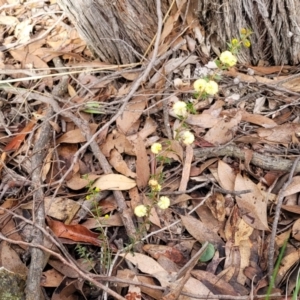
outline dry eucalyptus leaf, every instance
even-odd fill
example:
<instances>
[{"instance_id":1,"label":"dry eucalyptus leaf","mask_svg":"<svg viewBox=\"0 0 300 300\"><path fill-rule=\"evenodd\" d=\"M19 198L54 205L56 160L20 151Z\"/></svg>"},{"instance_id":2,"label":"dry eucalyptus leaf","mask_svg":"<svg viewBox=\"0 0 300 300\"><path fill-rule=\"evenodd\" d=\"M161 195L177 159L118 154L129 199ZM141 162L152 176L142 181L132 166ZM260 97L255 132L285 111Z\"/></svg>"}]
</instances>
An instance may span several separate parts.
<instances>
[{"instance_id":1,"label":"dry eucalyptus leaf","mask_svg":"<svg viewBox=\"0 0 300 300\"><path fill-rule=\"evenodd\" d=\"M246 190L250 189L252 191L249 193L243 194L236 196L236 200L240 210L242 211L244 221L252 227L259 230L269 230L267 218L267 199L262 195L260 190L255 183L254 183L248 178L238 174L235 181L235 190L237 191L242 190Z\"/></svg>"},{"instance_id":2,"label":"dry eucalyptus leaf","mask_svg":"<svg viewBox=\"0 0 300 300\"><path fill-rule=\"evenodd\" d=\"M113 149L110 154L110 156L109 163L113 166L116 171L128 177L135 178L136 178L136 174L129 169L126 163L123 159L122 155L115 149Z\"/></svg>"},{"instance_id":3,"label":"dry eucalyptus leaf","mask_svg":"<svg viewBox=\"0 0 300 300\"><path fill-rule=\"evenodd\" d=\"M148 256L143 254L137 253L124 253L126 254L121 254L119 255L123 257L127 260L128 260L144 273L151 275L157 279L160 282L161 286L165 287L169 285L169 281L170 277L169 273L158 264L155 260Z\"/></svg>"},{"instance_id":4,"label":"dry eucalyptus leaf","mask_svg":"<svg viewBox=\"0 0 300 300\"><path fill-rule=\"evenodd\" d=\"M293 124L287 123L285 124L279 125L272 128L261 128L257 130L257 132L258 136L266 141L278 143L288 144L288 143L292 142L292 139L293 135L298 135L300 132L300 124L292 123Z\"/></svg>"},{"instance_id":5,"label":"dry eucalyptus leaf","mask_svg":"<svg viewBox=\"0 0 300 300\"><path fill-rule=\"evenodd\" d=\"M300 176L296 176L294 177L293 177L292 181L285 190L283 194L285 197L299 192L300 190Z\"/></svg>"},{"instance_id":6,"label":"dry eucalyptus leaf","mask_svg":"<svg viewBox=\"0 0 300 300\"><path fill-rule=\"evenodd\" d=\"M136 139L132 140L132 144L134 145L134 150L136 154L136 182L138 187L141 188L145 188L148 184L148 183L150 176L150 170L147 153L144 141L143 140L140 136L141 135L137 134Z\"/></svg>"},{"instance_id":7,"label":"dry eucalyptus leaf","mask_svg":"<svg viewBox=\"0 0 300 300\"><path fill-rule=\"evenodd\" d=\"M217 168L218 176L218 181L222 188L232 191L234 190L234 184L236 175L234 174L234 170L227 164L221 160L219 160L218 165L218 170Z\"/></svg>"},{"instance_id":8,"label":"dry eucalyptus leaf","mask_svg":"<svg viewBox=\"0 0 300 300\"><path fill-rule=\"evenodd\" d=\"M103 191L104 190L128 190L136 186L136 181L127 177L123 175L117 174L108 174L104 175L101 175L96 181L93 185L92 188L98 188Z\"/></svg>"},{"instance_id":9,"label":"dry eucalyptus leaf","mask_svg":"<svg viewBox=\"0 0 300 300\"><path fill-rule=\"evenodd\" d=\"M238 112L233 118L228 121L224 120L219 120L219 122L208 131L204 137L205 140L215 145L221 145L226 143L230 141L234 136L237 129L237 125L241 122L242 116L240 112Z\"/></svg>"},{"instance_id":10,"label":"dry eucalyptus leaf","mask_svg":"<svg viewBox=\"0 0 300 300\"><path fill-rule=\"evenodd\" d=\"M209 228L202 222L188 215L189 216L181 216L181 219L184 226L189 233L196 239L201 243L209 242L210 243L214 245L218 250L222 248L224 244L224 243L218 234L214 232Z\"/></svg>"},{"instance_id":11,"label":"dry eucalyptus leaf","mask_svg":"<svg viewBox=\"0 0 300 300\"><path fill-rule=\"evenodd\" d=\"M82 134L80 129L73 129L75 130L71 130L62 135L56 142L58 143L56 144L65 143L73 143L71 144L81 143L86 141L86 139ZM98 126L97 124L91 124L89 126L91 131L91 135L95 133Z\"/></svg>"},{"instance_id":12,"label":"dry eucalyptus leaf","mask_svg":"<svg viewBox=\"0 0 300 300\"><path fill-rule=\"evenodd\" d=\"M138 96L128 103L124 111L121 115L121 116L117 118L116 122L118 130L121 132L126 135L126 134L133 124L139 119L142 114L145 107L147 98L144 96Z\"/></svg>"}]
</instances>

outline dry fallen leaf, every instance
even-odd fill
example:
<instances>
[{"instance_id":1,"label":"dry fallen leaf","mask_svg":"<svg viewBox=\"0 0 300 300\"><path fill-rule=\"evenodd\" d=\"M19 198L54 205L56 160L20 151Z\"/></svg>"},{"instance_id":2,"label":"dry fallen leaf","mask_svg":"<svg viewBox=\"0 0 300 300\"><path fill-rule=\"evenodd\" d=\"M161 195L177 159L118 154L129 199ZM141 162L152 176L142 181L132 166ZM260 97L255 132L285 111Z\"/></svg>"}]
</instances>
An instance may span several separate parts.
<instances>
[{"instance_id":1,"label":"dry fallen leaf","mask_svg":"<svg viewBox=\"0 0 300 300\"><path fill-rule=\"evenodd\" d=\"M228 121L222 119L205 134L204 138L206 141L211 143L215 145L221 145L226 143L230 141L234 136L237 129L237 125L241 122L242 116L241 112L238 112L233 118Z\"/></svg>"},{"instance_id":2,"label":"dry fallen leaf","mask_svg":"<svg viewBox=\"0 0 300 300\"><path fill-rule=\"evenodd\" d=\"M132 172L127 165L120 153L115 149L113 149L110 153L110 157L109 161L112 167L118 172L124 175L125 176L133 178L136 178L136 173Z\"/></svg>"},{"instance_id":3,"label":"dry fallen leaf","mask_svg":"<svg viewBox=\"0 0 300 300\"><path fill-rule=\"evenodd\" d=\"M194 270L190 273L197 279L205 285L207 284L207 285L214 294L219 295L225 295L238 296L238 294L230 284L223 279L218 277L212 273L201 270Z\"/></svg>"},{"instance_id":4,"label":"dry fallen leaf","mask_svg":"<svg viewBox=\"0 0 300 300\"><path fill-rule=\"evenodd\" d=\"M236 200L239 207L242 212L243 217L244 221L254 228L261 230L265 230L269 231L268 223L267 218L267 204L268 200L261 194L260 190L255 183L254 183L248 178L239 174L236 176L235 187L235 191L244 190L251 190L250 193L243 194L236 196Z\"/></svg>"},{"instance_id":5,"label":"dry fallen leaf","mask_svg":"<svg viewBox=\"0 0 300 300\"><path fill-rule=\"evenodd\" d=\"M123 175L117 174L108 174L104 175L101 175L96 181L93 185L92 188L98 188L103 191L104 190L128 190L136 186L136 181L127 177Z\"/></svg>"},{"instance_id":6,"label":"dry fallen leaf","mask_svg":"<svg viewBox=\"0 0 300 300\"><path fill-rule=\"evenodd\" d=\"M208 242L214 245L218 250L222 250L224 243L218 234L214 232L210 229L206 227L204 223L188 215L189 216L181 216L181 219L184 226L189 233L202 244L206 242Z\"/></svg>"},{"instance_id":7,"label":"dry fallen leaf","mask_svg":"<svg viewBox=\"0 0 300 300\"><path fill-rule=\"evenodd\" d=\"M218 170L217 168L218 176L218 181L222 188L227 189L225 190L233 191L234 189L234 184L236 175L235 174L233 169L227 164L221 160L219 160L218 165Z\"/></svg>"},{"instance_id":8,"label":"dry fallen leaf","mask_svg":"<svg viewBox=\"0 0 300 300\"><path fill-rule=\"evenodd\" d=\"M146 100L148 99L144 96L139 96L134 98L127 104L127 105L123 113L118 117L116 121L118 130L124 134L126 135L128 131L132 126L140 117L141 116L146 105Z\"/></svg>"},{"instance_id":9,"label":"dry fallen leaf","mask_svg":"<svg viewBox=\"0 0 300 300\"><path fill-rule=\"evenodd\" d=\"M135 140L132 140L132 144L134 145L134 150L136 154L136 181L137 185L141 190L141 188L145 188L148 184L148 183L150 176L150 169L147 152L146 149L145 144L142 138L141 138L138 133Z\"/></svg>"},{"instance_id":10,"label":"dry fallen leaf","mask_svg":"<svg viewBox=\"0 0 300 300\"><path fill-rule=\"evenodd\" d=\"M10 151L19 149L19 148L21 144L24 140L27 134L29 134L36 123L36 119L33 117L26 126L22 129L20 133L19 133L8 143L4 149L4 151Z\"/></svg>"},{"instance_id":11,"label":"dry fallen leaf","mask_svg":"<svg viewBox=\"0 0 300 300\"><path fill-rule=\"evenodd\" d=\"M75 130L71 130L62 135L61 137L56 140L57 144L66 143L70 143L74 144L81 143L86 141L86 139L82 134L80 129L73 129ZM96 124L91 124L89 125L91 132L91 134L94 134L96 132L98 125Z\"/></svg>"},{"instance_id":12,"label":"dry fallen leaf","mask_svg":"<svg viewBox=\"0 0 300 300\"><path fill-rule=\"evenodd\" d=\"M79 224L73 225L67 225L61 222L53 220L49 218L47 218L47 222L49 227L50 227L53 232L53 234L60 238L64 238L69 239L76 242L84 242L92 244L96 246L101 246L102 242L99 238L99 234L93 232L89 230L85 227Z\"/></svg>"},{"instance_id":13,"label":"dry fallen leaf","mask_svg":"<svg viewBox=\"0 0 300 300\"><path fill-rule=\"evenodd\" d=\"M285 197L299 192L300 190L300 176L297 176L293 177L292 181L288 186L283 193L283 194Z\"/></svg>"},{"instance_id":14,"label":"dry fallen leaf","mask_svg":"<svg viewBox=\"0 0 300 300\"><path fill-rule=\"evenodd\" d=\"M261 128L257 130L257 133L260 138L266 141L278 143L288 144L288 143L292 142L292 138L294 135L298 135L300 131L300 124L292 123L293 124L287 123L285 124L280 125L270 128Z\"/></svg>"},{"instance_id":15,"label":"dry fallen leaf","mask_svg":"<svg viewBox=\"0 0 300 300\"><path fill-rule=\"evenodd\" d=\"M139 253L127 253L125 254L120 254L120 257L121 256L128 260L144 273L147 274L151 275L157 279L160 283L162 287L165 287L169 285L170 276L168 272L164 269L153 259L146 255Z\"/></svg>"}]
</instances>

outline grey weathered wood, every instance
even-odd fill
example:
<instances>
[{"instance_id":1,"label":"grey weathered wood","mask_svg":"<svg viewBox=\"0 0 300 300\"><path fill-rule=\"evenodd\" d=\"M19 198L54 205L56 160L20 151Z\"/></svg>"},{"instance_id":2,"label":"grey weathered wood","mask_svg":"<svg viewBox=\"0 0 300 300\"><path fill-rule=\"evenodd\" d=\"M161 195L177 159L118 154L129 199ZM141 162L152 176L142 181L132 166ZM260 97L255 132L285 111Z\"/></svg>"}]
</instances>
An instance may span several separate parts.
<instances>
[{"instance_id":1,"label":"grey weathered wood","mask_svg":"<svg viewBox=\"0 0 300 300\"><path fill-rule=\"evenodd\" d=\"M141 56L146 50L156 33L157 27L157 21L155 1L143 0L75 0L59 0L59 3L79 32L99 58L103 61L112 63L125 64L141 60ZM167 0L162 0L162 5L164 12L166 9Z\"/></svg>"},{"instance_id":2,"label":"grey weathered wood","mask_svg":"<svg viewBox=\"0 0 300 300\"><path fill-rule=\"evenodd\" d=\"M257 64L261 60L274 64L298 64L300 60L300 0L225 0L190 0L190 7L198 7L198 17L204 33L204 43L214 52L218 54L227 48L226 43L238 36L241 28L251 28L254 32L250 39L252 44L251 48L240 51L238 57L240 62ZM157 25L156 9L154 0L58 0L61 6L75 25L82 37L86 40L97 56L103 61L122 64L136 62L145 51L156 33ZM164 14L166 12L171 1L161 0Z\"/></svg>"},{"instance_id":3,"label":"grey weathered wood","mask_svg":"<svg viewBox=\"0 0 300 300\"><path fill-rule=\"evenodd\" d=\"M226 43L238 35L241 28L251 28L254 32L251 38L252 45L250 49L243 49L239 54L239 61L244 63L251 62L255 64L262 60L277 64L298 64L300 61L300 0L261 0L257 1L251 0L232 0L228 1L220 0L198 0L198 6L200 22L204 29L206 36L206 43L210 43L215 52L226 47Z\"/></svg>"}]
</instances>

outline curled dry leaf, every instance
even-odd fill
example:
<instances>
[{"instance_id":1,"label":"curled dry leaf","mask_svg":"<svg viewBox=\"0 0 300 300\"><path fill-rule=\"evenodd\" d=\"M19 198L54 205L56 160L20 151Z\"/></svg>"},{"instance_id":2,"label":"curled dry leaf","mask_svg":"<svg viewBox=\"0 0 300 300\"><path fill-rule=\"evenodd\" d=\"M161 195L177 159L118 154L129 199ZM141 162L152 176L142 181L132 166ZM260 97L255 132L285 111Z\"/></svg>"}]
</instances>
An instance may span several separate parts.
<instances>
[{"instance_id":1,"label":"curled dry leaf","mask_svg":"<svg viewBox=\"0 0 300 300\"><path fill-rule=\"evenodd\" d=\"M128 190L136 186L136 181L127 177L123 175L117 174L108 174L104 175L101 175L96 181L93 185L92 188L98 188L103 191L104 190Z\"/></svg>"}]
</instances>

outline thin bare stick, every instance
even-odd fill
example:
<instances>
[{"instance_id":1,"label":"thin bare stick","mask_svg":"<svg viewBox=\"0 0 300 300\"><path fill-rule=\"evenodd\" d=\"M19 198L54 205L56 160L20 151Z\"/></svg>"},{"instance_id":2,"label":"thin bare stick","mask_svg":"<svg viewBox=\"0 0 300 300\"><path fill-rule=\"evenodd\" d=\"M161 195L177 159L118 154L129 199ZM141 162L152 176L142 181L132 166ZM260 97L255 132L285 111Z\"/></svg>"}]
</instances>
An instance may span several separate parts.
<instances>
[{"instance_id":1,"label":"thin bare stick","mask_svg":"<svg viewBox=\"0 0 300 300\"><path fill-rule=\"evenodd\" d=\"M44 201L44 194L43 189L41 186L42 182L41 175L43 163L48 148L46 146L49 142L51 130L51 126L49 122L44 122L41 128L40 136L33 149L32 164L32 183L34 187L33 200L33 216L34 224L36 224L43 228L45 227L45 213L43 199ZM40 281L45 263L45 257L44 252L40 249L33 247L31 250L31 260L26 286L26 300L37 300L41 299ZM32 235L32 242L35 244L43 244L44 237L42 232L35 226ZM47 118L51 117L53 111L51 107L48 108Z\"/></svg>"}]
</instances>

